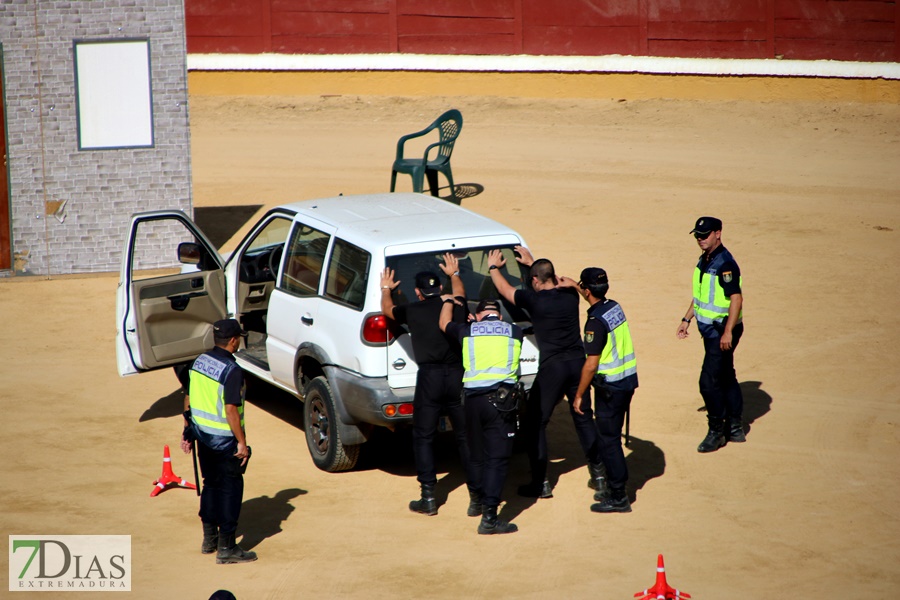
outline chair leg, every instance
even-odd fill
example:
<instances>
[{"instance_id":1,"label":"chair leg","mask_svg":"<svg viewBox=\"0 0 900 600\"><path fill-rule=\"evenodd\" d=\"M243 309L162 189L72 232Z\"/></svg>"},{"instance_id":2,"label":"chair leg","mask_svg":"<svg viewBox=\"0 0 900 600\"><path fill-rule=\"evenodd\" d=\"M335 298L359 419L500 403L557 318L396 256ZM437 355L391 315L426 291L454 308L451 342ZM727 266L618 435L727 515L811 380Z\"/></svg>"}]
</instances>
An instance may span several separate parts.
<instances>
[{"instance_id":1,"label":"chair leg","mask_svg":"<svg viewBox=\"0 0 900 600\"><path fill-rule=\"evenodd\" d=\"M397 176L397 171L393 170L392 170L391 179L390 192L394 193L395 189Z\"/></svg>"},{"instance_id":2,"label":"chair leg","mask_svg":"<svg viewBox=\"0 0 900 600\"><path fill-rule=\"evenodd\" d=\"M425 170L423 167L422 169L417 169L411 174L412 178L413 191L416 193L423 193L424 184Z\"/></svg>"},{"instance_id":3,"label":"chair leg","mask_svg":"<svg viewBox=\"0 0 900 600\"><path fill-rule=\"evenodd\" d=\"M430 169L426 169L425 173L428 181L431 195L435 197L439 197L438 192L438 175L436 170Z\"/></svg>"}]
</instances>

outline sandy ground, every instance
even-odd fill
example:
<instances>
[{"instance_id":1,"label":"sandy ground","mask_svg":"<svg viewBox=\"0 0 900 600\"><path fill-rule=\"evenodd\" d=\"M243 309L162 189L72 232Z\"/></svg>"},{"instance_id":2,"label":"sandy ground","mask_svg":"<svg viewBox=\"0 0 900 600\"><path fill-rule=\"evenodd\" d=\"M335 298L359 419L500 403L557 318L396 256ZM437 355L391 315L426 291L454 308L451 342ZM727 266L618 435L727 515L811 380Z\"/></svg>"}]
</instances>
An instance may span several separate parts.
<instances>
[{"instance_id":1,"label":"sandy ground","mask_svg":"<svg viewBox=\"0 0 900 600\"><path fill-rule=\"evenodd\" d=\"M252 388L246 418L254 457L248 472L241 529L261 560L251 565L221 566L199 552L200 531L194 492L174 489L150 499L165 443L172 447L175 473L193 480L189 458L178 452L181 395L169 369L123 380L116 375L114 352L115 275L0 280L0 312L5 316L0 357L2 407L0 529L10 534L131 534L134 598L204 598L222 586L241 598L628 598L654 581L657 553L665 556L669 580L698 599L890 597L900 585L900 392L895 339L900 332L897 299L900 238L900 106L887 104L552 100L457 97L421 99L345 97L196 97L191 106L196 206L265 204L330 195L387 190L395 139L426 124L447 107L460 107L466 120L453 160L454 176L473 194L462 205L520 230L536 255L554 259L560 272L575 276L584 265L604 266L613 280L610 295L625 306L636 342L641 386L634 399L629 460L634 512L625 516L590 513L591 493L568 413L559 406L550 427L554 498L535 502L515 497L514 486L526 479L527 460L514 456L503 512L521 528L514 536L477 536L451 443L441 445L440 515L430 518L410 513L405 505L417 492L408 437L386 434L371 442L357 470L339 474L320 473L308 458L296 401L263 385ZM737 353L737 370L746 398L747 441L704 456L694 450L706 431L697 384L702 347L696 332L686 341L675 340L675 329L690 300L690 275L699 250L687 232L701 213L724 219L724 240L744 272L746 332Z\"/></svg>"}]
</instances>

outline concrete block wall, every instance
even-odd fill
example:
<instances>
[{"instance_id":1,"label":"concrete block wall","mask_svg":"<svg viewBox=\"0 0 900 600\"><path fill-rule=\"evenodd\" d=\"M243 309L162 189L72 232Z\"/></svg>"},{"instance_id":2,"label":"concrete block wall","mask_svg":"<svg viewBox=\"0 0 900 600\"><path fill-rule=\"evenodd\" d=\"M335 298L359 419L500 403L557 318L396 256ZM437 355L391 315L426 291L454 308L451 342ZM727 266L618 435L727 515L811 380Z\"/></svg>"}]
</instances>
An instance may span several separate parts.
<instances>
[{"instance_id":1,"label":"concrete block wall","mask_svg":"<svg viewBox=\"0 0 900 600\"><path fill-rule=\"evenodd\" d=\"M191 214L190 144L183 0L4 0L0 7L0 27L13 242L17 273L43 275L113 271L119 268L123 244L133 212L165 208L179 209ZM154 144L152 148L79 150L75 90L74 40L113 40L149 39ZM171 264L174 253L162 239L158 251L158 266ZM64 221L45 213L67 200Z\"/></svg>"}]
</instances>

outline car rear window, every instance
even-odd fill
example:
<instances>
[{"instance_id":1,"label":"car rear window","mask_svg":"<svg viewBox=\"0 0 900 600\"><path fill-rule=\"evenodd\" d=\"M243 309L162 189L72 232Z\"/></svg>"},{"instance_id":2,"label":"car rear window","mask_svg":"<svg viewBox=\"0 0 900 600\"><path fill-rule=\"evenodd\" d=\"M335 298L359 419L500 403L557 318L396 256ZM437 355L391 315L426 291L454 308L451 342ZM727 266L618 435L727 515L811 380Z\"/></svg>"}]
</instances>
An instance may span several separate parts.
<instances>
[{"instance_id":1,"label":"car rear window","mask_svg":"<svg viewBox=\"0 0 900 600\"><path fill-rule=\"evenodd\" d=\"M529 269L516 261L512 246L498 248L490 247L463 249L455 248L451 251L456 255L459 265L460 277L465 287L465 293L471 309L483 298L501 298L490 277L487 259L489 252L494 249L501 250L506 260L503 272L510 284L519 289L527 281ZM417 300L415 293L415 275L423 271L430 271L439 276L445 293L451 293L451 285L449 277L445 276L439 265L444 262L444 252L428 252L426 253L392 256L387 258L386 263L388 267L394 270L394 280L401 282L392 294L395 304L401 304ZM511 319L517 322L530 320L526 312L503 301L505 310L504 319Z\"/></svg>"}]
</instances>

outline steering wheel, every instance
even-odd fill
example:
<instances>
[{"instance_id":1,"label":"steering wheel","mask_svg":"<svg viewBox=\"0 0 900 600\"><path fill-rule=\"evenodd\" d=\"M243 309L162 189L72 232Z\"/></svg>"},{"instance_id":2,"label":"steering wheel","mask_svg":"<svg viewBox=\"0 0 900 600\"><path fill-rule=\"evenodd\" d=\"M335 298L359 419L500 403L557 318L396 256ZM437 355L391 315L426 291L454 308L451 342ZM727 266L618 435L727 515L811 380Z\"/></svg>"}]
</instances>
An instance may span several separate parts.
<instances>
[{"instance_id":1,"label":"steering wheel","mask_svg":"<svg viewBox=\"0 0 900 600\"><path fill-rule=\"evenodd\" d=\"M268 268L273 279L277 279L278 268L283 254L284 246L278 246L269 253L268 262Z\"/></svg>"}]
</instances>

